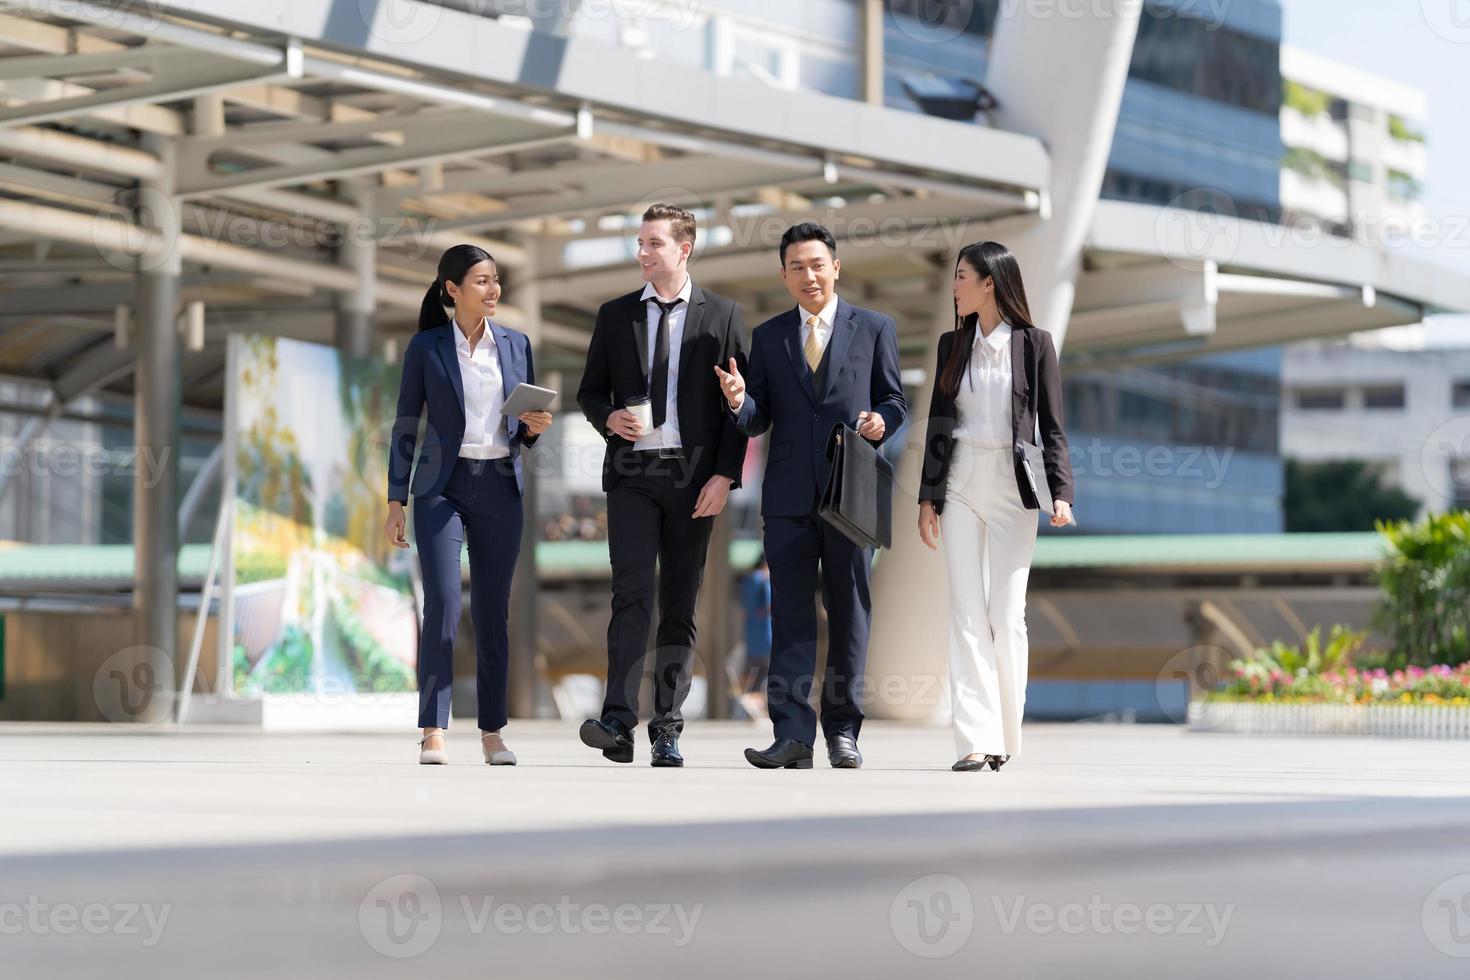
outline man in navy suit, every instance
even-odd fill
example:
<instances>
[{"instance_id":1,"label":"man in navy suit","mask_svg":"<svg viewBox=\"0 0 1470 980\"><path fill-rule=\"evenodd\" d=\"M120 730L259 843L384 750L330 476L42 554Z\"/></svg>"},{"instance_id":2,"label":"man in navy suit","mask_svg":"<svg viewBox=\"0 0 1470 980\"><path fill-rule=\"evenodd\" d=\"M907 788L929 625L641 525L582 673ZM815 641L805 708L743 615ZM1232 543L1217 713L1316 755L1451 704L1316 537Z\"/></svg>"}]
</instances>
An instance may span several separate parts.
<instances>
[{"instance_id":1,"label":"man in navy suit","mask_svg":"<svg viewBox=\"0 0 1470 980\"><path fill-rule=\"evenodd\" d=\"M767 695L776 741L766 750L746 749L746 759L759 768L811 768L817 718L808 701L816 663L817 629L815 594L819 571L823 602L829 617L828 655L821 688L821 721L832 767L857 769L863 760L856 747L863 716L860 698L871 619L869 578L873 549L857 545L816 515L829 472L825 451L831 430L840 423L855 426L863 437L879 445L902 425L907 407L901 385L895 321L889 316L850 305L835 294L840 267L832 232L817 223L802 223L787 229L780 243L781 277L797 305L763 323L754 331L746 377L734 359L716 373L737 426L751 438L771 429L762 499L765 552L770 570L773 632Z\"/></svg>"}]
</instances>

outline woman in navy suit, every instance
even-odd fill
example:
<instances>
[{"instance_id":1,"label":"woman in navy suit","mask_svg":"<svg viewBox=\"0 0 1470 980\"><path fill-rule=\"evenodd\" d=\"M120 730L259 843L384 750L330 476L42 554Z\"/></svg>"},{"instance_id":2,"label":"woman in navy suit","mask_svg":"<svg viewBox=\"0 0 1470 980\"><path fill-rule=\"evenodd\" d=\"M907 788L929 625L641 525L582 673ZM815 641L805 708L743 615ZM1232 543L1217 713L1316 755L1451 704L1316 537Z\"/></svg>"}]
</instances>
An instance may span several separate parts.
<instances>
[{"instance_id":1,"label":"woman in navy suit","mask_svg":"<svg viewBox=\"0 0 1470 980\"><path fill-rule=\"evenodd\" d=\"M453 642L461 611L461 549L469 545L471 605L476 648L478 720L486 763L513 766L516 760L499 733L508 719L509 595L523 527L521 449L534 443L553 421L550 412L527 412L514 419L501 414L502 405L520 382L535 383L531 349L527 336L492 321L502 291L494 258L476 246L461 243L445 251L420 309L419 330L406 349L388 462L388 514L384 529L395 547L407 548L405 504L412 493L414 525L424 588L423 626L417 667L420 696L421 764L446 764L444 732L449 722ZM422 444L418 444L419 417L426 407L428 422Z\"/></svg>"}]
</instances>

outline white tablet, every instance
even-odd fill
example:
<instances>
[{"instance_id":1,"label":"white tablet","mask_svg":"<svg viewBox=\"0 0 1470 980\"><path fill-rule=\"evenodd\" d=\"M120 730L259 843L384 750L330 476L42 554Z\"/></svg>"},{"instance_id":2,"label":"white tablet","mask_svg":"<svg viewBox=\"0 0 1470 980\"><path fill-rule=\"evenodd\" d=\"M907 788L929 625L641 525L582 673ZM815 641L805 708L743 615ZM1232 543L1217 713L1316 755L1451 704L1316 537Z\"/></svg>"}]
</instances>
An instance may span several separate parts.
<instances>
[{"instance_id":1,"label":"white tablet","mask_svg":"<svg viewBox=\"0 0 1470 980\"><path fill-rule=\"evenodd\" d=\"M557 395L556 391L520 382L506 400L501 410L502 415L517 417L527 411L545 411L551 406Z\"/></svg>"}]
</instances>

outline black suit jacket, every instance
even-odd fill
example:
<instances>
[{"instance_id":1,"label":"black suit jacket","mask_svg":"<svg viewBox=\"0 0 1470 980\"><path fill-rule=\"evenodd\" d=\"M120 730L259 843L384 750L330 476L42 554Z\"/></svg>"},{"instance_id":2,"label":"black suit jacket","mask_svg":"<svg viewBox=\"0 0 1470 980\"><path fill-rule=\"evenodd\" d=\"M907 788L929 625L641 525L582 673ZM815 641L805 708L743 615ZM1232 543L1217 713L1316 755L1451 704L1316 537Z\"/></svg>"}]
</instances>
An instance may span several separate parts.
<instances>
[{"instance_id":1,"label":"black suit jacket","mask_svg":"<svg viewBox=\"0 0 1470 980\"><path fill-rule=\"evenodd\" d=\"M1034 442L1039 420L1046 479L1053 499L1074 503L1073 480L1063 418L1062 386L1057 354L1050 333L1036 327L1014 327L1010 345L1012 361L1012 446L1016 481L1021 498L1028 510L1040 507L1026 480L1016 445L1017 441ZM948 331L940 336L925 443L919 500L931 500L937 512L942 512L954 440L953 433L958 423L955 399L942 394L939 379L953 343L961 343L966 351L971 351L977 330L976 326Z\"/></svg>"},{"instance_id":2,"label":"black suit jacket","mask_svg":"<svg viewBox=\"0 0 1470 980\"><path fill-rule=\"evenodd\" d=\"M693 285L684 323L678 358L677 408L680 437L685 454L692 464L692 478L702 484L715 474L727 477L738 488L748 440L729 416L713 366L727 367L731 356L743 372L747 348L743 320L737 303ZM607 432L607 417L631 397L649 394L648 355L658 323L649 323L641 288L603 304L599 309L577 398L584 415L607 442L603 468L603 490L614 489L621 475L637 470L626 457L634 443Z\"/></svg>"}]
</instances>

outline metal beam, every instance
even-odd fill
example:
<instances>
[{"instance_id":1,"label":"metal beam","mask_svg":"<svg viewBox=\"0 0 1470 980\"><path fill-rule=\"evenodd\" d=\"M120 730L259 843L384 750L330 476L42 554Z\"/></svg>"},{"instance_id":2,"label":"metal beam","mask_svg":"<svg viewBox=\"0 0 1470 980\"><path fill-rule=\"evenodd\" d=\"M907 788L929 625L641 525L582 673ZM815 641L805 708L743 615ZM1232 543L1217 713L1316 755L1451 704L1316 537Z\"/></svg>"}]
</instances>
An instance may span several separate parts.
<instances>
[{"instance_id":1,"label":"metal beam","mask_svg":"<svg viewBox=\"0 0 1470 980\"><path fill-rule=\"evenodd\" d=\"M70 75L84 74L88 61L141 63L150 66L154 74L151 80L143 83L107 88L55 100L0 109L0 127L10 127L74 116L93 110L175 100L231 87L246 82L300 77L301 62L299 50L274 50L255 45L241 47L237 60L204 59L197 50L146 45L142 48L84 56L39 56L0 60L0 79L9 71L26 71L26 65L8 66L10 60L40 65L30 78L50 73ZM73 72L60 63L68 61L79 62Z\"/></svg>"},{"instance_id":2,"label":"metal beam","mask_svg":"<svg viewBox=\"0 0 1470 980\"><path fill-rule=\"evenodd\" d=\"M438 7L426 31L418 18L404 25L386 3L362 6L372 20L365 30L362 18L333 16L339 0L158 0L156 7L171 14L263 33L290 33L308 43L404 66L445 79L545 93L575 104L610 107L635 117L669 120L677 127L697 127L742 141L778 144L863 159L943 177L959 174L989 185L1037 190L1049 184L1050 156L1036 137L966 124L808 91L773 90L754 80L718 77L698 67L641 59L634 53L579 34L564 38L522 30L496 19Z\"/></svg>"},{"instance_id":3,"label":"metal beam","mask_svg":"<svg viewBox=\"0 0 1470 980\"><path fill-rule=\"evenodd\" d=\"M556 130L537 124L465 115L457 110L422 113L401 120L387 119L373 121L368 132L403 132L403 145L364 148L339 152L319 161L267 166L241 172L219 173L210 169L209 158L215 151L248 148L254 138L249 130L237 130L223 137L185 139L180 142L181 196L191 197L243 188L275 187L331 177L343 177L455 157L514 152L560 143L576 137L576 128ZM311 138L311 129L320 134L322 128L292 125L289 132L278 132L271 142Z\"/></svg>"},{"instance_id":4,"label":"metal beam","mask_svg":"<svg viewBox=\"0 0 1470 980\"><path fill-rule=\"evenodd\" d=\"M67 133L34 127L0 129L0 151L29 158L45 160L85 170L102 172L136 180L155 179L161 172L158 158L144 151L124 146L108 144Z\"/></svg>"}]
</instances>

